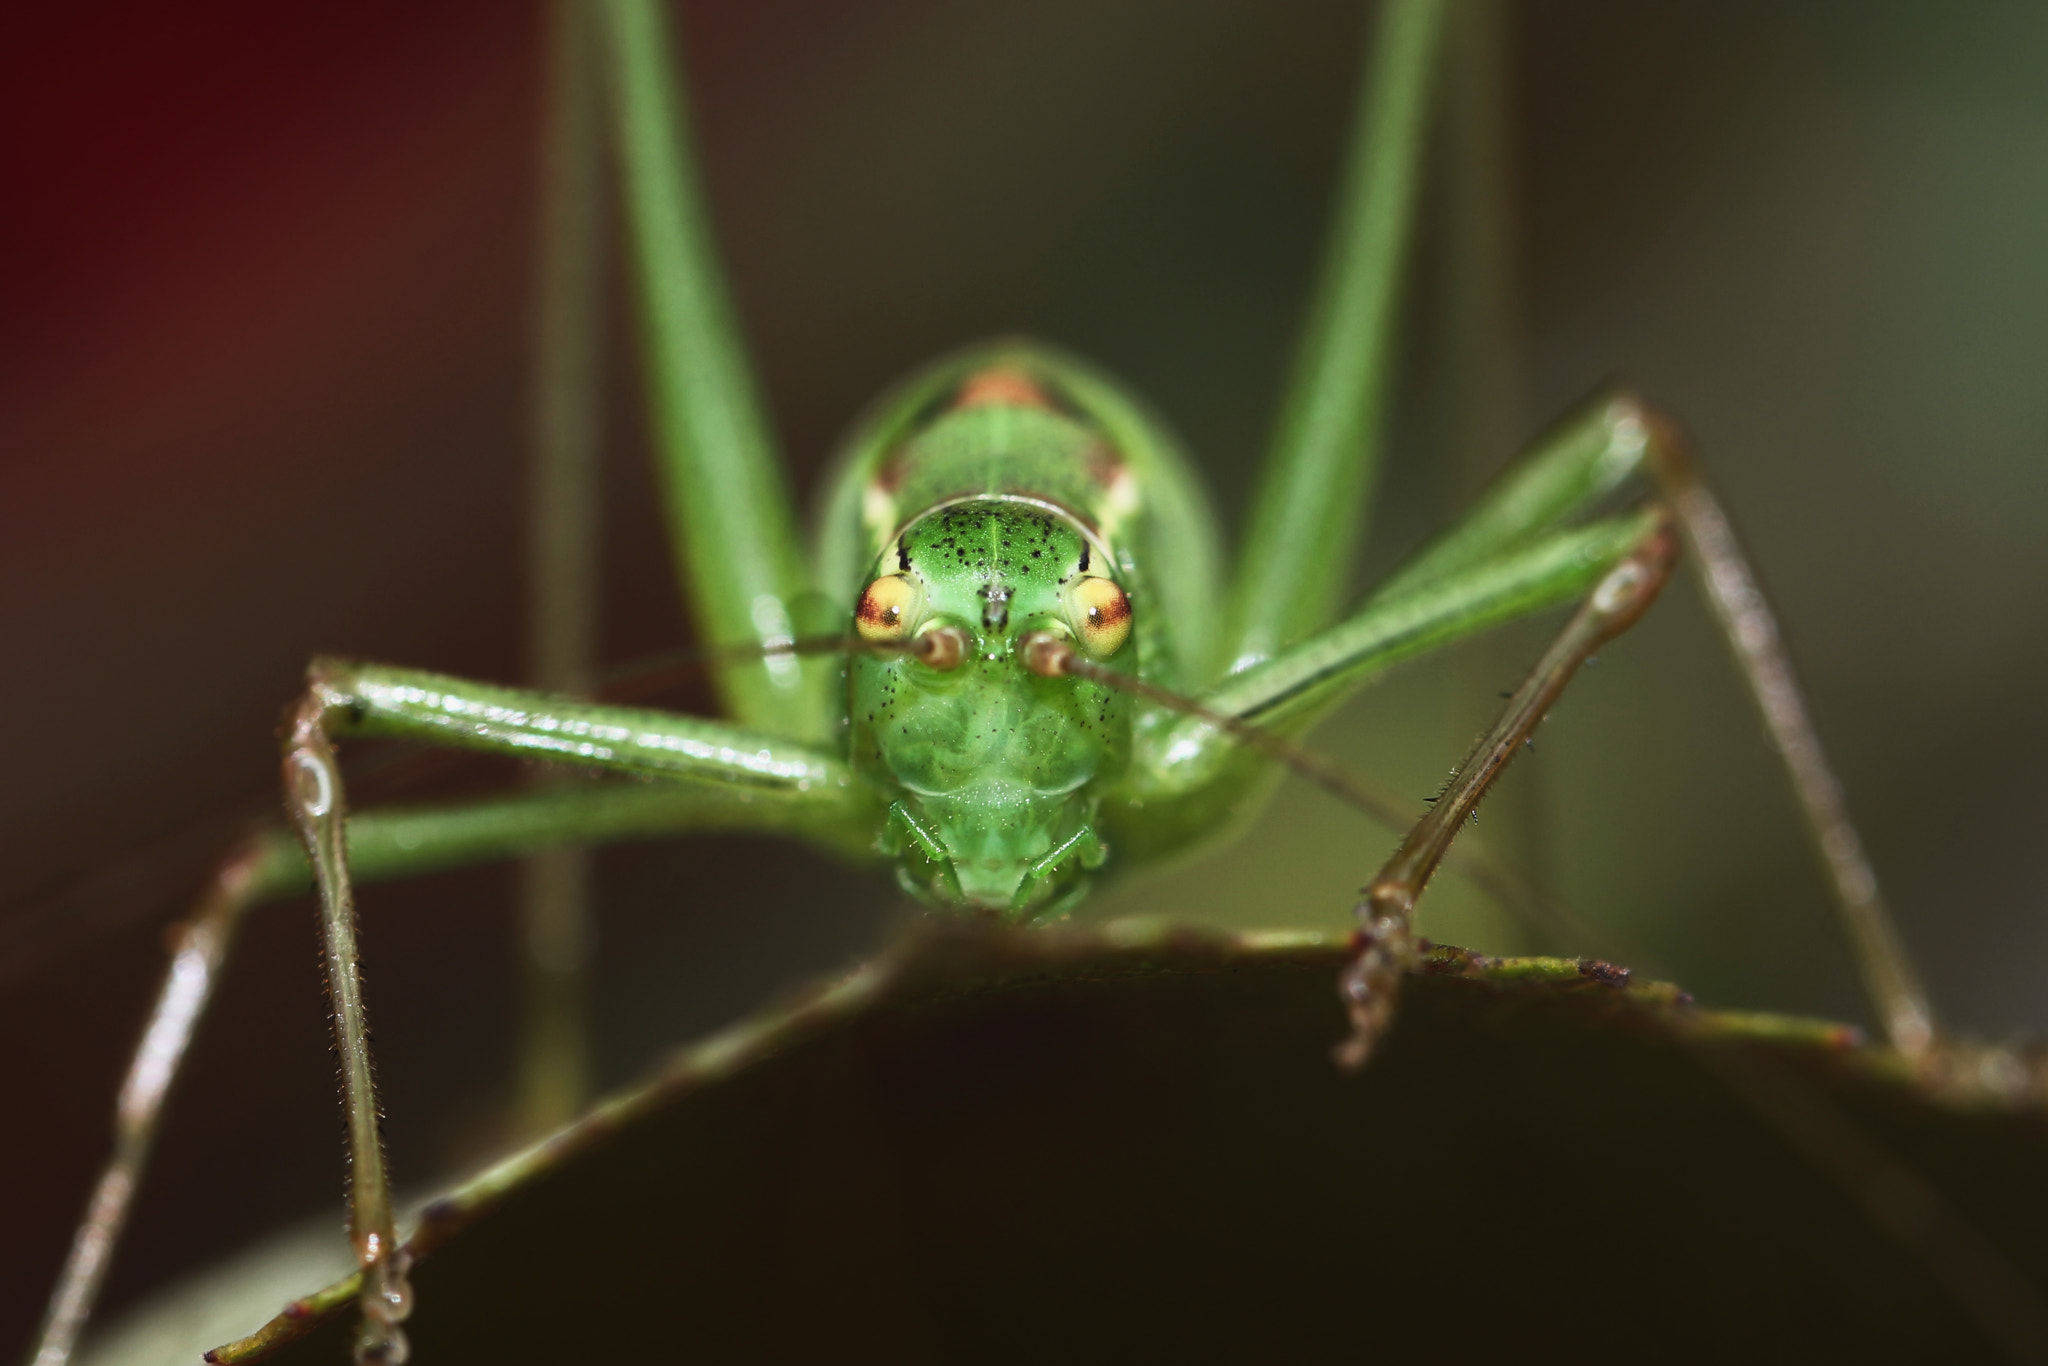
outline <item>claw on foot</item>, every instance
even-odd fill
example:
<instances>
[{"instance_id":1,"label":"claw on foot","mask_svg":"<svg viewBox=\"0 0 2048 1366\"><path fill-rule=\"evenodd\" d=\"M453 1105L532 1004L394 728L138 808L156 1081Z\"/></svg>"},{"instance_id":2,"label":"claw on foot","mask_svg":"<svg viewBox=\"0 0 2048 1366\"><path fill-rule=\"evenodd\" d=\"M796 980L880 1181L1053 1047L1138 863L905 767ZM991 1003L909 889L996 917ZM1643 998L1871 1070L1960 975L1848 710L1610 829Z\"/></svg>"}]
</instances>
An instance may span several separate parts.
<instances>
[{"instance_id":1,"label":"claw on foot","mask_svg":"<svg viewBox=\"0 0 2048 1366\"><path fill-rule=\"evenodd\" d=\"M1371 899L1359 908L1361 925L1352 935L1352 958L1339 978L1339 993L1352 1023L1352 1033L1335 1048L1333 1056L1339 1068L1355 1072L1369 1061L1394 1017L1402 975L1419 951L1405 917L1379 912Z\"/></svg>"}]
</instances>

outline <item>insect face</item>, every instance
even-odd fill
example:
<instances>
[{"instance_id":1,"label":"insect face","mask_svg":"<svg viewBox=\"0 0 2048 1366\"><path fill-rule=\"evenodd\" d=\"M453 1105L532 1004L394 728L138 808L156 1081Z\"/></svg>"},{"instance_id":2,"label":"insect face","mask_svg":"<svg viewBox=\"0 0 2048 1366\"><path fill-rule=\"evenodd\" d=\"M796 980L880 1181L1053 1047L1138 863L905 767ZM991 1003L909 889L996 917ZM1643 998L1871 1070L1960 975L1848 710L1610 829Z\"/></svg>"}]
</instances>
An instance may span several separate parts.
<instances>
[{"instance_id":1,"label":"insect face","mask_svg":"<svg viewBox=\"0 0 2048 1366\"><path fill-rule=\"evenodd\" d=\"M849 671L849 710L855 765L893 801L890 834L906 886L934 905L989 908L1018 919L1038 919L1079 896L1082 871L1102 861L1093 825L1101 791L1124 772L1130 752L1129 703L1123 694L1081 678L1045 676L1029 667L1025 642L1051 634L1074 641L1091 657L1132 660L1130 600L1112 579L1086 571L1100 560L1079 526L1038 505L996 498L947 505L918 520L889 548L855 610L856 629L868 641L909 645L908 650L856 657Z\"/></svg>"}]
</instances>

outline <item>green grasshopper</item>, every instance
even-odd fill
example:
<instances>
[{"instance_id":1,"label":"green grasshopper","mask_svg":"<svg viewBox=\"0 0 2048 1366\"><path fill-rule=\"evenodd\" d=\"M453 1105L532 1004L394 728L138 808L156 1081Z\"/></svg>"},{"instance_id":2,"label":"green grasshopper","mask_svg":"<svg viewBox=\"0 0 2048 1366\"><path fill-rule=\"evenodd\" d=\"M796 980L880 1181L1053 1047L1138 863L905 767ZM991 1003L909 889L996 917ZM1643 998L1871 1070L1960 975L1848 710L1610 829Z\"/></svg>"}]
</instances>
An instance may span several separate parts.
<instances>
[{"instance_id":1,"label":"green grasshopper","mask_svg":"<svg viewBox=\"0 0 2048 1366\"><path fill-rule=\"evenodd\" d=\"M662 476L686 595L705 637L733 657L715 676L726 721L711 721L348 661L320 660L286 739L286 792L302 846L264 835L227 860L185 937L125 1099L118 1152L53 1305L40 1360L63 1361L90 1306L174 1065L246 908L301 886L308 857L318 883L349 1112L352 1234L366 1286L360 1360L402 1360L410 1294L385 1176L355 942L353 883L544 848L716 828L773 832L892 865L903 886L934 911L1040 924L1068 913L1095 880L1199 844L1264 794L1274 755L1321 773L1286 743L1390 665L1528 613L1577 603L1570 621L1426 817L1368 886L1352 965L1340 987L1355 1026L1343 1060L1361 1066L1392 1016L1401 972L1414 961L1413 906L1479 801L1587 656L1635 620L1663 583L1684 541L1700 566L1827 857L1881 1019L1902 1051L1924 1048L1932 1019L1888 924L1756 587L1672 424L1635 397L1603 395L1551 431L1460 522L1347 613L1338 610L1373 477L1445 4L1398 0L1383 9L1319 294L1233 572L1225 573L1211 511L1172 438L1138 401L1085 364L1038 344L1000 343L944 360L877 404L833 479L814 553L802 553L709 240L662 16L646 0L613 0L563 22L602 50L640 290ZM374 734L542 759L655 782L564 786L438 812L348 812L334 739ZM1618 488L1649 479L1660 497L1631 513L1594 515Z\"/></svg>"}]
</instances>

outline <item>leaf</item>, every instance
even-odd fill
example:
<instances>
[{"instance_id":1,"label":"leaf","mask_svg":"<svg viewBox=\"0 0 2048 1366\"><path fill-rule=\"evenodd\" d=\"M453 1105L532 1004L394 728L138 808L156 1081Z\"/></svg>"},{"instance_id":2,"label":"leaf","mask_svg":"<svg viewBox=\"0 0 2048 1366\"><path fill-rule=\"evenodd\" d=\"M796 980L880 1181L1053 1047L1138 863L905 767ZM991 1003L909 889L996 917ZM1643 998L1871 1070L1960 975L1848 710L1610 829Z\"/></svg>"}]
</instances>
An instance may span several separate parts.
<instances>
[{"instance_id":1,"label":"leaf","mask_svg":"<svg viewBox=\"0 0 2048 1366\"><path fill-rule=\"evenodd\" d=\"M412 1329L417 1361L1173 1358L1644 1356L1649 1359L1968 1360L2039 1348L2041 1276L2048 1272L2048 1147L2031 1063L2005 1051L1952 1049L1916 1069L1837 1025L1699 1011L1677 990L1576 959L1493 960L1441 947L1407 983L1396 1029L1362 1075L1344 1075L1329 1060L1344 1023L1333 989L1342 947L1305 936L1234 936L1124 925L1018 934L940 926L920 931L861 974L682 1052L648 1085L428 1214ZM271 1360L345 1361L353 1313L336 1313Z\"/></svg>"}]
</instances>

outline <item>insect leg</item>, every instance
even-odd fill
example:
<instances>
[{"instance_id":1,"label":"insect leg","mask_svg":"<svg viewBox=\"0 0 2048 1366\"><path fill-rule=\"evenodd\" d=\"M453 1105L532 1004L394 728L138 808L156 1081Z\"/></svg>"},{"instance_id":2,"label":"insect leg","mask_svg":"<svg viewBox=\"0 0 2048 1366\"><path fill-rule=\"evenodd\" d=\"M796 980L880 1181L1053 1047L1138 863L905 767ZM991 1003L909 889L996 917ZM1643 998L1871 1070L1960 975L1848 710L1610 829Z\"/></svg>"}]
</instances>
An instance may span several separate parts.
<instances>
[{"instance_id":1,"label":"insect leg","mask_svg":"<svg viewBox=\"0 0 2048 1366\"><path fill-rule=\"evenodd\" d=\"M220 863L190 917L177 930L169 967L132 1059L116 1103L113 1146L79 1224L29 1359L31 1366L62 1366L69 1361L93 1308L126 1221L160 1123L165 1100L212 994L244 913L267 887L262 871L273 842L254 837Z\"/></svg>"},{"instance_id":2,"label":"insect leg","mask_svg":"<svg viewBox=\"0 0 2048 1366\"><path fill-rule=\"evenodd\" d=\"M602 434L603 215L600 108L593 16L583 0L553 0L549 7L548 84L540 143L540 238L536 273L528 505L528 678L539 689L566 694L587 691L594 661L600 555L599 495ZM590 940L590 860L584 848L566 845L532 854L519 870L518 899L522 969L519 1124L530 1135L565 1124L583 1105L589 1089L586 962ZM558 782L562 775L546 771L539 782Z\"/></svg>"},{"instance_id":3,"label":"insect leg","mask_svg":"<svg viewBox=\"0 0 2048 1366\"><path fill-rule=\"evenodd\" d=\"M1774 614L1720 504L1703 477L1681 430L1667 417L1646 405L1640 414L1647 437L1649 465L1677 519L1709 605L1786 771L1833 891L1838 913L1865 991L1890 1043L1909 1058L1924 1054L1936 1035L1933 1010L1880 892L1873 866L1849 815L1841 786L1823 751Z\"/></svg>"},{"instance_id":4,"label":"insect leg","mask_svg":"<svg viewBox=\"0 0 2048 1366\"><path fill-rule=\"evenodd\" d=\"M1353 126L1344 179L1313 301L1251 512L1224 628L1224 648L1235 669L1255 663L1329 621L1344 585L1372 481L1390 383L1393 338L1420 183L1436 56L1450 6L1437 0L1387 0L1380 8Z\"/></svg>"},{"instance_id":5,"label":"insect leg","mask_svg":"<svg viewBox=\"0 0 2048 1366\"><path fill-rule=\"evenodd\" d=\"M810 583L799 549L788 492L723 280L691 146L685 95L666 16L657 0L607 0L598 7L631 253L636 267L651 429L683 591L706 643L775 646L819 625L801 620ZM829 671L784 654L720 673L717 683L725 709L734 719L771 734L817 741L827 733Z\"/></svg>"},{"instance_id":6,"label":"insect leg","mask_svg":"<svg viewBox=\"0 0 2048 1366\"><path fill-rule=\"evenodd\" d=\"M1537 453L1512 469L1452 531L1428 548L1375 594L1374 603L1426 589L1554 522L1641 472L1654 478L1683 535L1704 593L1785 768L1832 888L1838 912L1868 998L1891 1044L1910 1056L1923 1052L1934 1036L1933 1012L1879 891L1875 872L1847 811L1841 785L1827 761L1775 618L1724 511L1704 478L1681 430L1669 417L1631 393L1620 391L1597 396L1540 442Z\"/></svg>"},{"instance_id":7,"label":"insect leg","mask_svg":"<svg viewBox=\"0 0 2048 1366\"><path fill-rule=\"evenodd\" d=\"M1721 509L1674 422L1630 392L1613 391L1596 396L1550 429L1453 527L1381 586L1354 616L1229 678L1199 700L1214 710L1284 730L1306 726L1387 665L1583 591L1592 574L1602 572L1631 534L1620 523L1595 523L1575 532L1558 528L1630 480L1647 474L1656 480L1693 556L1704 590L1790 777L1829 879L1865 990L1890 1042L1909 1056L1922 1052L1933 1037L1933 1013L1883 902L1870 861L1848 817L1840 785L1826 761L1775 619ZM1160 731L1141 758L1154 826L1171 825L1177 803L1200 809L1200 787L1226 781L1228 737L1191 719ZM1596 545L1604 526L1620 538Z\"/></svg>"},{"instance_id":8,"label":"insect leg","mask_svg":"<svg viewBox=\"0 0 2048 1366\"><path fill-rule=\"evenodd\" d=\"M455 806L372 811L355 814L347 823L351 870L358 881L374 881L507 858L564 841L598 843L718 829L770 830L808 839L845 857L867 853L867 825L831 788L758 790L737 802L729 784L667 783L658 785L550 787L539 792ZM112 1149L80 1222L29 1359L37 1366L61 1366L75 1349L124 1228L167 1100L246 912L261 903L300 892L309 882L305 855L285 832L276 829L253 835L224 859L172 945L171 961L138 1043L117 1102Z\"/></svg>"},{"instance_id":9,"label":"insect leg","mask_svg":"<svg viewBox=\"0 0 2048 1366\"><path fill-rule=\"evenodd\" d=\"M1828 878L1864 988L1890 1043L1909 1055L1921 1053L1934 1036L1933 1012L1882 899L1873 868L1849 817L1842 791L1821 747L1774 614L1682 432L1671 419L1632 393L1617 391L1597 396L1564 421L1484 496L1471 513L1376 592L1374 604L1424 591L1556 522L1639 473L1654 478L1686 542L1706 598L1786 769Z\"/></svg>"},{"instance_id":10,"label":"insect leg","mask_svg":"<svg viewBox=\"0 0 2048 1366\"><path fill-rule=\"evenodd\" d=\"M1417 956L1412 924L1416 903L1454 838L1498 776L1538 726L1587 657L1638 620L1667 580L1678 549L1675 532L1661 518L1633 551L1607 572L1560 632L1495 723L1459 767L1451 783L1364 890L1351 963L1341 979L1340 992L1352 1021L1352 1035L1336 1050L1339 1063L1352 1069L1364 1065L1392 1018L1401 976Z\"/></svg>"},{"instance_id":11,"label":"insect leg","mask_svg":"<svg viewBox=\"0 0 2048 1366\"><path fill-rule=\"evenodd\" d=\"M1643 465L1648 443L1641 404L1627 395L1602 394L1582 405L1540 436L1451 528L1405 564L1347 618L1230 677L1201 697L1206 706L1273 728L1305 727L1386 667L1517 616L1575 600L1638 542L1645 528L1644 514L1571 526L1572 522L1630 479ZM1163 748L1181 751L1200 742L1195 726L1176 726Z\"/></svg>"},{"instance_id":12,"label":"insect leg","mask_svg":"<svg viewBox=\"0 0 2048 1366\"><path fill-rule=\"evenodd\" d=\"M447 806L369 810L347 819L349 870L355 881L370 882L516 857L564 843L593 844L725 829L784 833L853 859L871 857L874 817L859 786L834 782L832 763L773 741L711 724L735 759L724 772L713 764L693 773L669 771L667 781L552 785L502 798ZM117 1106L112 1152L85 1210L51 1300L31 1360L35 1366L59 1366L70 1358L118 1243L167 1100L244 913L254 905L304 891L310 876L305 854L281 828L256 834L224 860L174 945L169 970L137 1047ZM673 741L704 739L706 723L667 717ZM800 775L779 785L758 782L764 764ZM659 713L638 713L644 723L663 722Z\"/></svg>"},{"instance_id":13,"label":"insect leg","mask_svg":"<svg viewBox=\"0 0 2048 1366\"><path fill-rule=\"evenodd\" d=\"M350 1232L365 1285L355 1354L360 1362L398 1366L409 1350L401 1324L412 1308L405 1253L397 1240L383 1153L356 939L356 920L345 839L343 785L328 731L356 727L501 750L574 758L593 766L730 778L743 775L767 786L828 786L835 761L807 754L781 760L758 739L728 727L631 709L577 703L520 690L493 688L411 671L355 666L332 661L315 664L308 690L289 727L284 760L288 810L305 846L318 886L328 982L342 1071L350 1163Z\"/></svg>"},{"instance_id":14,"label":"insect leg","mask_svg":"<svg viewBox=\"0 0 2048 1366\"><path fill-rule=\"evenodd\" d=\"M1366 683L1398 664L1502 623L1580 598L1637 546L1659 520L1656 513L1641 513L1547 534L1396 598L1371 600L1356 615L1267 661L1236 674L1195 699L1203 710L1296 736ZM1112 842L1128 853L1161 858L1189 846L1215 827L1257 782L1264 758L1229 732L1197 714L1149 729L1108 811L1114 822Z\"/></svg>"},{"instance_id":15,"label":"insect leg","mask_svg":"<svg viewBox=\"0 0 2048 1366\"><path fill-rule=\"evenodd\" d=\"M293 716L285 743L284 774L287 809L312 862L318 888L327 984L342 1075L349 1163L349 1229L366 1290L354 1353L356 1362L400 1366L410 1353L401 1324L412 1308L406 1257L397 1240L381 1133L381 1115L375 1090L356 939L356 914L348 871L341 774L326 732L331 703L316 683Z\"/></svg>"}]
</instances>

